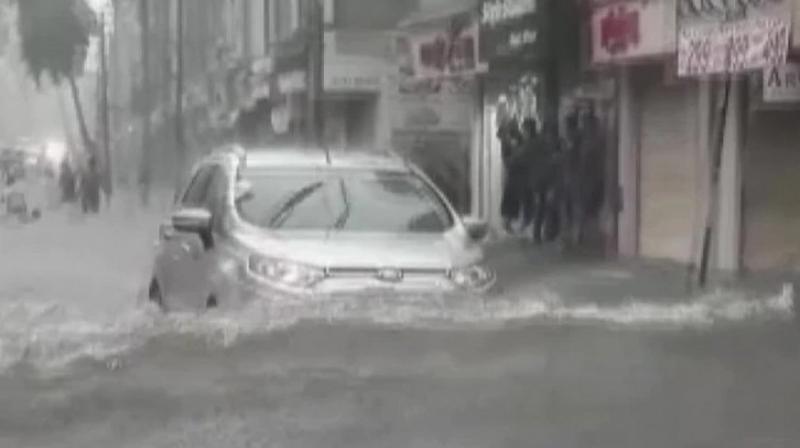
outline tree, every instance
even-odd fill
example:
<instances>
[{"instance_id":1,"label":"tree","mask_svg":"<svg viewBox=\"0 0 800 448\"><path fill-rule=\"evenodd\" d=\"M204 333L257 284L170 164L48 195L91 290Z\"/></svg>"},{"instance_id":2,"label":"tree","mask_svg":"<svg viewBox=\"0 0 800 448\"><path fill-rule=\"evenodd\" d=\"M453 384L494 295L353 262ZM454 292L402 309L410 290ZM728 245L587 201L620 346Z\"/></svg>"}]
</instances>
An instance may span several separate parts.
<instances>
[{"instance_id":1,"label":"tree","mask_svg":"<svg viewBox=\"0 0 800 448\"><path fill-rule=\"evenodd\" d=\"M36 84L40 87L42 75L47 75L54 84L59 85L64 81L68 82L75 108L82 140L91 154L95 153L95 145L88 130L80 98L80 94L76 78L81 75L86 60L89 37L96 27L96 21L92 11L84 0L17 0L18 10L18 29L21 42L21 56Z\"/></svg>"}]
</instances>

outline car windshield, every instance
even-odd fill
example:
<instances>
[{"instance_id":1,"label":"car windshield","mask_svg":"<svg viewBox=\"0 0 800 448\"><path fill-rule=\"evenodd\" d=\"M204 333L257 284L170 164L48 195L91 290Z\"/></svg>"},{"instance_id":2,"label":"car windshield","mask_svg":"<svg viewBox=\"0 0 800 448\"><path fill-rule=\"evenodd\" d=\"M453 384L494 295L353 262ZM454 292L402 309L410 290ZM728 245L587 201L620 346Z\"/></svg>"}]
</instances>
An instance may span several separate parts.
<instances>
[{"instance_id":1,"label":"car windshield","mask_svg":"<svg viewBox=\"0 0 800 448\"><path fill-rule=\"evenodd\" d=\"M417 233L442 233L453 225L452 216L437 194L423 181L413 174L382 171L352 170L327 171L313 170L261 170L247 171L244 176L252 185L252 193L238 203L238 210L243 219L261 227L277 230L311 230L396 233L410 232Z\"/></svg>"}]
</instances>

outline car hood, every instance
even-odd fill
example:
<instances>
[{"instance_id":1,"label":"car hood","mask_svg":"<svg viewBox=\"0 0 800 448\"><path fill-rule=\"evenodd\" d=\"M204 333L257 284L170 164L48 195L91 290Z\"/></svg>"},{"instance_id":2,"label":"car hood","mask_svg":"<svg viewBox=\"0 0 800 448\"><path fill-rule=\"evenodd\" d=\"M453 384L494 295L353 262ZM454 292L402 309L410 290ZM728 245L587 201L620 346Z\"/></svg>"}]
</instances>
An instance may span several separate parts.
<instances>
[{"instance_id":1,"label":"car hood","mask_svg":"<svg viewBox=\"0 0 800 448\"><path fill-rule=\"evenodd\" d=\"M483 253L478 245L466 242L453 232L442 234L395 234L328 232L274 232L258 231L242 235L242 242L251 249L265 255L309 264L321 267L368 268L401 268L444 269L471 264L480 261Z\"/></svg>"}]
</instances>

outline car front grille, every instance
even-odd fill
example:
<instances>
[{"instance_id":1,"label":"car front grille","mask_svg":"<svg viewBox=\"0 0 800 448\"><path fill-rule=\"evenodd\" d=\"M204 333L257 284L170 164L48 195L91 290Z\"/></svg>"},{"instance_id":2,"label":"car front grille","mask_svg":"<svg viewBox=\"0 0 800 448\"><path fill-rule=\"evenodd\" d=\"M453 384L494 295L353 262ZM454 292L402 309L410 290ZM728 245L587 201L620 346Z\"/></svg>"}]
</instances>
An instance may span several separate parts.
<instances>
[{"instance_id":1,"label":"car front grille","mask_svg":"<svg viewBox=\"0 0 800 448\"><path fill-rule=\"evenodd\" d=\"M400 273L403 278L439 278L447 275L448 271L444 269L414 268L388 268L384 269L378 268L350 267L337 267L326 269L326 275L331 278L380 278L383 272L388 271L395 271Z\"/></svg>"}]
</instances>

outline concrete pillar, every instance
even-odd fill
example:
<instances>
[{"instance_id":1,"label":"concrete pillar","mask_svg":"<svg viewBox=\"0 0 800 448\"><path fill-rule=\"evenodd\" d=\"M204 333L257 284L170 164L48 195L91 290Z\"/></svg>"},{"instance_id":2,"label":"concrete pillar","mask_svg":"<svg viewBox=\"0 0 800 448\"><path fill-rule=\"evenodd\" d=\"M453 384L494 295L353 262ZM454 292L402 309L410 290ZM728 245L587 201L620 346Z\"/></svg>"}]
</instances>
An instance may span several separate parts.
<instances>
[{"instance_id":1,"label":"concrete pillar","mask_svg":"<svg viewBox=\"0 0 800 448\"><path fill-rule=\"evenodd\" d=\"M618 247L619 255L623 257L635 257L639 255L640 191L640 125L638 101L632 84L630 67L621 67L619 75L618 103L619 113L618 125L619 139L619 180L621 192L621 211L618 222Z\"/></svg>"},{"instance_id":2,"label":"concrete pillar","mask_svg":"<svg viewBox=\"0 0 800 448\"><path fill-rule=\"evenodd\" d=\"M741 223L741 216L742 210L741 203L742 191L741 158L743 143L744 110L743 93L744 80L740 79L733 79L731 87L729 105L725 123L720 176L717 228L717 240L716 253L717 269L725 274L738 274L740 269Z\"/></svg>"}]
</instances>

